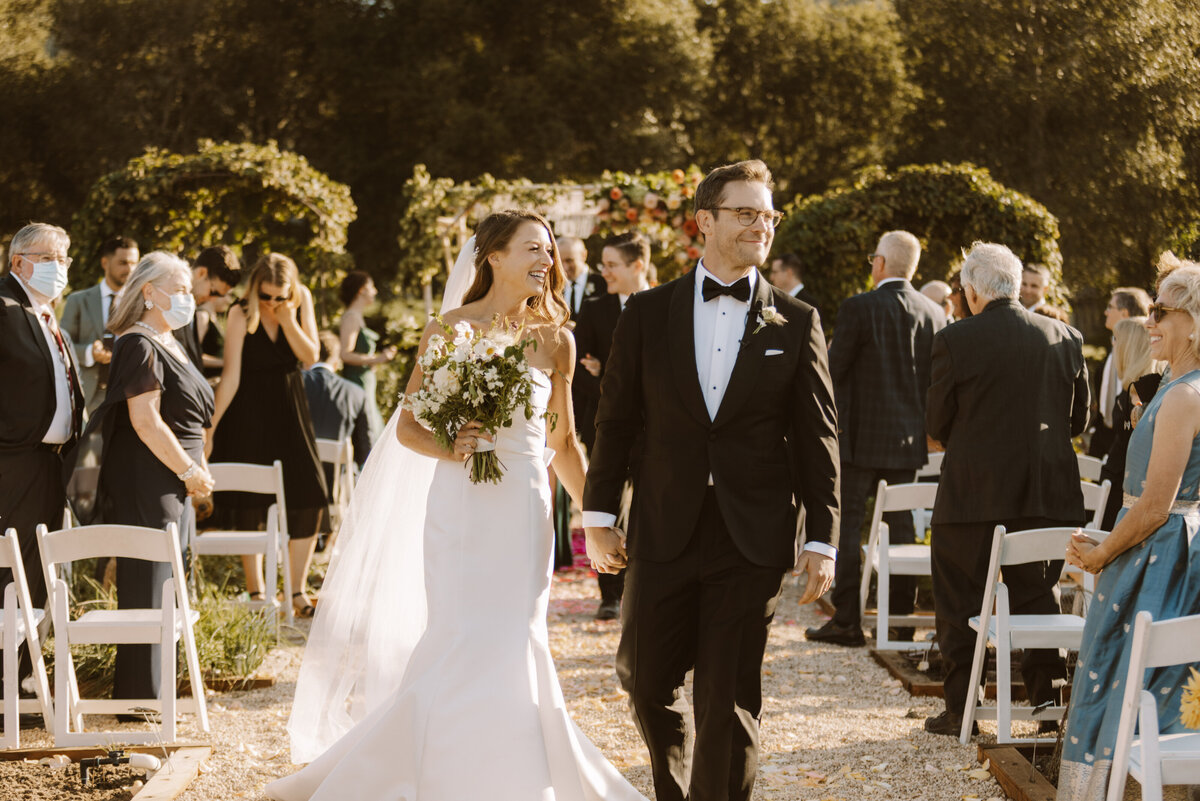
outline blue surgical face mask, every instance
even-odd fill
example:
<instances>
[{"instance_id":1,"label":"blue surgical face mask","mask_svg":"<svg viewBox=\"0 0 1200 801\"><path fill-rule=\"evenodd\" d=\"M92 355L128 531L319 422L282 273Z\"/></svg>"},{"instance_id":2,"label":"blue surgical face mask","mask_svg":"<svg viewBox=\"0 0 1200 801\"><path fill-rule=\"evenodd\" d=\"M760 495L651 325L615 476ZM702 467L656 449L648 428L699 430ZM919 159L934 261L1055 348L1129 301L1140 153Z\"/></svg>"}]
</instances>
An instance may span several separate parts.
<instances>
[{"instance_id":1,"label":"blue surgical face mask","mask_svg":"<svg viewBox=\"0 0 1200 801\"><path fill-rule=\"evenodd\" d=\"M171 308L162 310L164 320L171 329L178 329L187 325L192 321L195 311L195 302L193 297L188 291L169 295L171 303Z\"/></svg>"},{"instance_id":2,"label":"blue surgical face mask","mask_svg":"<svg viewBox=\"0 0 1200 801\"><path fill-rule=\"evenodd\" d=\"M29 279L25 281L27 285L40 294L52 300L61 295L68 282L68 267L63 261L50 261L36 262L25 256L21 256L33 265L33 272Z\"/></svg>"}]
</instances>

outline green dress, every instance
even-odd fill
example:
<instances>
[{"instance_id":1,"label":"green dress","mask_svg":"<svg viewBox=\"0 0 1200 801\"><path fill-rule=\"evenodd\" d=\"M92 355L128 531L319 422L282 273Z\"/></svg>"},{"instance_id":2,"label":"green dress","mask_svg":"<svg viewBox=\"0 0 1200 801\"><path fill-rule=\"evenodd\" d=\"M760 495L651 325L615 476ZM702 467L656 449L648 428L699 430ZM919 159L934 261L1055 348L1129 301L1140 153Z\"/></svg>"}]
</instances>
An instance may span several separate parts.
<instances>
[{"instance_id":1,"label":"green dress","mask_svg":"<svg viewBox=\"0 0 1200 801\"><path fill-rule=\"evenodd\" d=\"M368 424L371 441L375 442L383 431L384 423L376 398L377 383L373 365L357 365L343 364L342 377L362 387L366 391ZM380 337L379 333L367 327L364 323L359 329L353 352L370 356L376 353Z\"/></svg>"}]
</instances>

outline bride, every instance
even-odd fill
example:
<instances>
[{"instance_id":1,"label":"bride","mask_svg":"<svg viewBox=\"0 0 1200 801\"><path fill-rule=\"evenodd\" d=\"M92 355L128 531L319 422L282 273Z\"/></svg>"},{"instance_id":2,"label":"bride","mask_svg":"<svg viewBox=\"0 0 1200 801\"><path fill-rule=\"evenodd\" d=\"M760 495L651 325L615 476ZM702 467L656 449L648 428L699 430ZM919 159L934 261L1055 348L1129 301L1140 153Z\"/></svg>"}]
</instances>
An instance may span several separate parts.
<instances>
[{"instance_id":1,"label":"bride","mask_svg":"<svg viewBox=\"0 0 1200 801\"><path fill-rule=\"evenodd\" d=\"M294 762L314 761L299 772L268 785L266 794L281 801L357 798L400 801L463 801L474 798L519 801L645 801L575 726L567 712L548 647L546 617L552 566L551 496L546 469L551 454L558 477L577 503L582 497L586 464L574 435L569 386L576 359L573 337L563 326L569 313L560 293L565 277L548 223L536 212L506 211L490 215L478 227L473 261L461 257L449 281L443 311L446 327L462 321L485 330L496 320L519 323L536 344L528 353L536 414L528 421L521 415L493 438L505 475L499 484L472 484L464 463L487 436L474 423L463 426L450 453L407 411L396 412L368 463L334 553L303 662L289 728ZM420 353L434 333L446 334L435 320L424 331ZM597 569L616 570L620 556L602 557ZM408 393L421 385L419 366L408 384ZM460 308L455 298L470 283Z\"/></svg>"}]
</instances>

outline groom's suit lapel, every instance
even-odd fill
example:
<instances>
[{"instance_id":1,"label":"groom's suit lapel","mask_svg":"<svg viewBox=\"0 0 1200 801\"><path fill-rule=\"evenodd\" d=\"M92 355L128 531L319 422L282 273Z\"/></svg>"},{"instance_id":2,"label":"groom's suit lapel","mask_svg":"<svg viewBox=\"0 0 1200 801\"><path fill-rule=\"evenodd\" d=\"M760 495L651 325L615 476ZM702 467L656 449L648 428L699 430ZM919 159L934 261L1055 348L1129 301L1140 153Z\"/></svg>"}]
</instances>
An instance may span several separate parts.
<instances>
[{"instance_id":1,"label":"groom's suit lapel","mask_svg":"<svg viewBox=\"0 0 1200 801\"><path fill-rule=\"evenodd\" d=\"M765 358L765 347L754 341L753 331L759 326L757 322L761 309L772 304L771 286L760 274L755 283L755 293L751 301L737 359L728 384L715 418L714 425L719 425L731 418L752 394L756 383L757 376Z\"/></svg>"},{"instance_id":2,"label":"groom's suit lapel","mask_svg":"<svg viewBox=\"0 0 1200 801\"><path fill-rule=\"evenodd\" d=\"M678 279L671 299L668 316L668 330L669 348L676 387L681 395L684 405L697 421L707 425L711 423L698 377L695 347L694 294L695 290L695 270Z\"/></svg>"}]
</instances>

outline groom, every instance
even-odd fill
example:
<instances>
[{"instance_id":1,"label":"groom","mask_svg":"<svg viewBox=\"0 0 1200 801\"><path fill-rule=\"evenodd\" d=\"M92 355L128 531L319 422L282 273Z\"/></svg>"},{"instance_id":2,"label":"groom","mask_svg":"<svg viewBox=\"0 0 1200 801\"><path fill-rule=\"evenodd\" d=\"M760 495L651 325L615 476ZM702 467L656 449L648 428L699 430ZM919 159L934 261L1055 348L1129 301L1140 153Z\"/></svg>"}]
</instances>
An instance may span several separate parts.
<instances>
[{"instance_id":1,"label":"groom","mask_svg":"<svg viewBox=\"0 0 1200 801\"><path fill-rule=\"evenodd\" d=\"M772 208L772 176L763 161L751 160L714 169L697 187L695 221L706 239L705 256L693 271L671 283L631 296L616 328L596 417L597 433L583 500L589 557L601 572L614 572L628 562L617 672L630 697L633 717L650 751L657 801L744 801L751 796L756 770L763 654L784 575L794 564L809 578L801 604L816 600L833 582L835 549L829 544L838 524L838 452L836 416L823 335L814 308L767 284L756 268L766 262L779 216ZM687 704L681 689L688 670L694 670L695 758L684 750ZM624 483L631 470L634 491L627 543L613 527ZM808 544L796 563L797 506L806 508Z\"/></svg>"}]
</instances>

